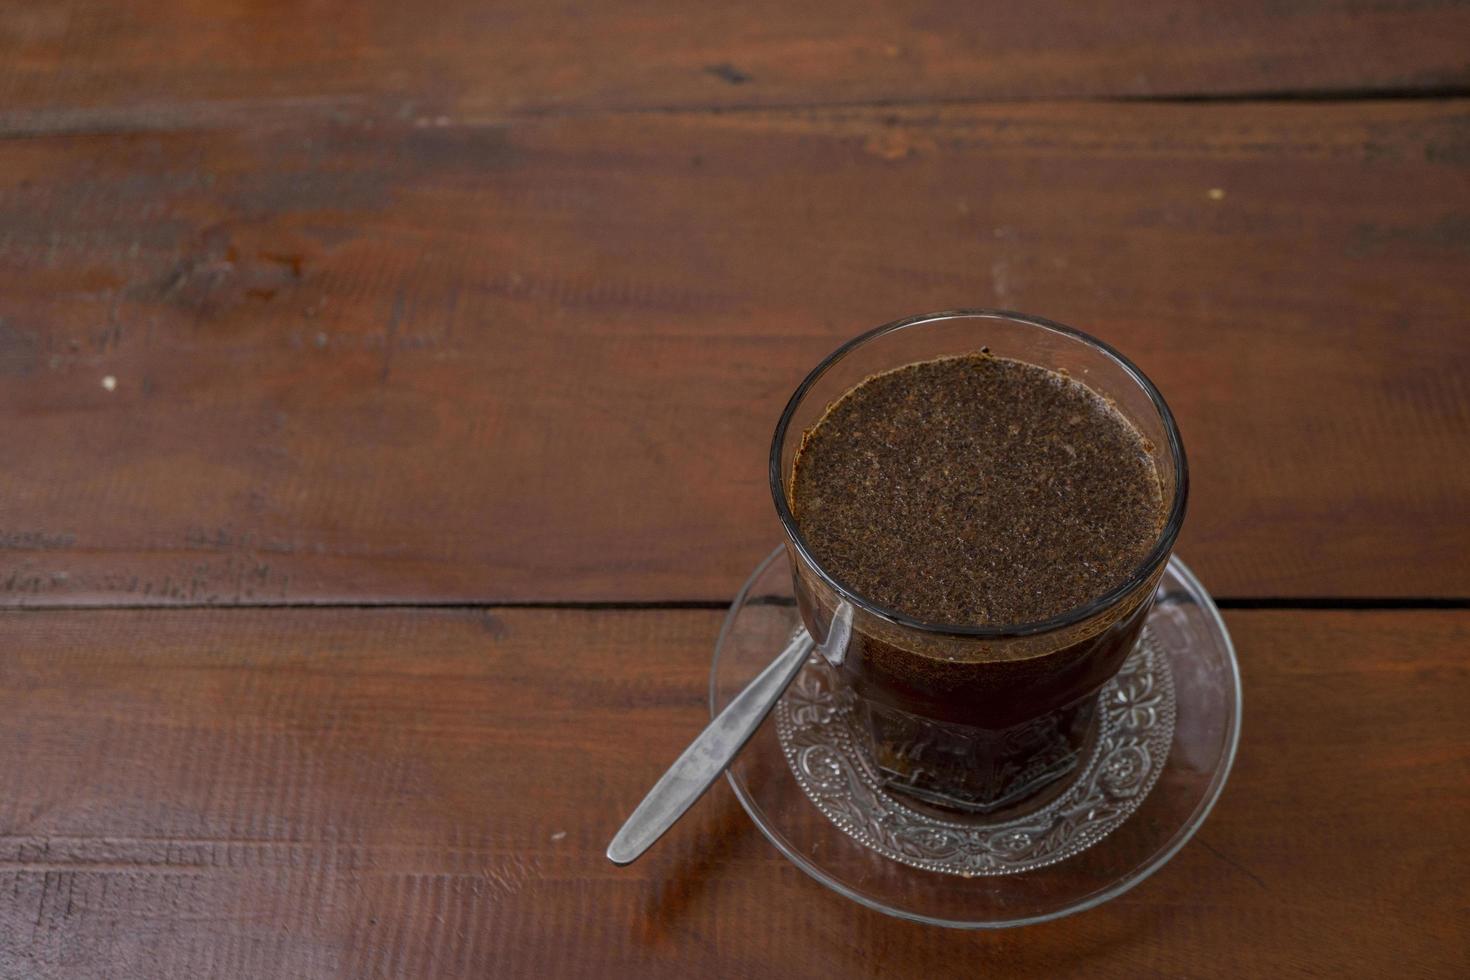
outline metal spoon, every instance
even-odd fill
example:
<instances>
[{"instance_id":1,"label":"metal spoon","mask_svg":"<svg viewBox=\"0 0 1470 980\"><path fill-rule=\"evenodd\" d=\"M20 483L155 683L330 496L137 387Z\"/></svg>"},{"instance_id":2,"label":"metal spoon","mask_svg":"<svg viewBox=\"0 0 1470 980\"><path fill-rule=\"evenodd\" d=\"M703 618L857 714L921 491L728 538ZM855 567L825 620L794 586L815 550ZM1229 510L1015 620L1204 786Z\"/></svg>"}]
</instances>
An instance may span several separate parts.
<instances>
[{"instance_id":1,"label":"metal spoon","mask_svg":"<svg viewBox=\"0 0 1470 980\"><path fill-rule=\"evenodd\" d=\"M805 629L801 629L791 643L706 727L657 782L612 840L605 855L618 866L633 862L658 840L719 777L761 724L794 678L799 674L815 644ZM820 651L830 662L839 663L847 647L852 615L851 607L844 602L839 607Z\"/></svg>"}]
</instances>

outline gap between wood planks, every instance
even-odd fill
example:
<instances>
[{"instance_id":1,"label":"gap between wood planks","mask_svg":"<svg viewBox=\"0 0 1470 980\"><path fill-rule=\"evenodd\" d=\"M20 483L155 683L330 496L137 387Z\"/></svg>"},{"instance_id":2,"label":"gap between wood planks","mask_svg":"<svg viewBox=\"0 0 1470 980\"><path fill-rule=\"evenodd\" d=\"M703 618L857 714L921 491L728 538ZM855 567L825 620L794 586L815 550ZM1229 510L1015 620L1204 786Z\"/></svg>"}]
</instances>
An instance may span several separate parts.
<instances>
[{"instance_id":1,"label":"gap between wood planks","mask_svg":"<svg viewBox=\"0 0 1470 980\"><path fill-rule=\"evenodd\" d=\"M511 111L504 119L491 121L630 114L718 114L917 108L928 106L953 107L1000 105L1140 105L1288 103L1331 104L1376 101L1443 101L1470 98L1470 85L1448 85L1408 89L1360 87L1348 88L1132 95L1123 94L1064 96L922 96L872 99L781 102L751 102L698 105L675 104L640 106L533 107Z\"/></svg>"},{"instance_id":2,"label":"gap between wood planks","mask_svg":"<svg viewBox=\"0 0 1470 980\"><path fill-rule=\"evenodd\" d=\"M1446 101L1470 98L1470 84L1411 88L1363 87L1137 95L1124 94L1064 96L922 96L881 99L693 104L528 107L497 113L469 113L457 118L446 115L433 116L436 125L479 126L548 119L627 115L701 115L777 113L834 110L863 110L1000 105L1138 105L1300 103L1328 105L1372 101ZM313 120L340 123L383 115L374 98L363 94L338 97L284 97L279 99L152 103L119 107L68 106L0 112L0 141L58 136L101 136L241 127L267 120L280 122L282 112L300 122Z\"/></svg>"},{"instance_id":3,"label":"gap between wood planks","mask_svg":"<svg viewBox=\"0 0 1470 980\"><path fill-rule=\"evenodd\" d=\"M717 611L729 609L731 599L700 599L696 600L617 600L595 601L572 600L484 601L447 600L442 602L433 601L295 600L205 603L73 603L0 607L2 612L173 611L226 610L499 610L503 609L595 611ZM1214 601L1221 610L1251 611L1270 610L1299 611L1421 611L1470 610L1470 597L1287 597L1215 597ZM748 599L751 604L794 606L794 599L775 597Z\"/></svg>"}]
</instances>

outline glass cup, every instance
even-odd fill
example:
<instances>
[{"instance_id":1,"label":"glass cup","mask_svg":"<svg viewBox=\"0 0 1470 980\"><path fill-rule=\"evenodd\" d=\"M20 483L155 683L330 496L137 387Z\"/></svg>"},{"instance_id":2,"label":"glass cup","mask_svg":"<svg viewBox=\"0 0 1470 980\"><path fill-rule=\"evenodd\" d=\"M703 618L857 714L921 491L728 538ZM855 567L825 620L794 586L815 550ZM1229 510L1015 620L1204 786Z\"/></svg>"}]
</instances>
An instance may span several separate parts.
<instances>
[{"instance_id":1,"label":"glass cup","mask_svg":"<svg viewBox=\"0 0 1470 980\"><path fill-rule=\"evenodd\" d=\"M947 809L1011 818L1039 806L1062 789L1087 752L1096 728L1096 691L1116 673L1136 643L1183 520L1187 494L1187 462L1174 418L1156 387L1122 354L1095 338L1045 319L1005 311L967 310L917 316L888 324L849 341L822 361L795 390L776 427L770 458L770 484L784 532L801 617L857 711L868 757L890 789ZM819 421L829 405L867 377L911 363L981 350L1063 372L1105 398L1140 431L1160 477L1168 514L1152 550L1124 582L1080 607L1038 622L979 626L927 623L871 601L844 584L812 553L794 520L789 496L793 465L804 433Z\"/></svg>"}]
</instances>

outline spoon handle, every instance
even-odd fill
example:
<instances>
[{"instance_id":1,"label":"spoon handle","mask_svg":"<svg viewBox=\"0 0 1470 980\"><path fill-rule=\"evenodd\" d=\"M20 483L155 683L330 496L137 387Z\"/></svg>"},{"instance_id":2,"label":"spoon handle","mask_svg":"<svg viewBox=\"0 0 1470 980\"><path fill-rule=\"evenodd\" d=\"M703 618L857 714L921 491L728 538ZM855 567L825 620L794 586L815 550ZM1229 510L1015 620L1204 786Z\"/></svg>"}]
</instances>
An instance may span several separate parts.
<instances>
[{"instance_id":1,"label":"spoon handle","mask_svg":"<svg viewBox=\"0 0 1470 980\"><path fill-rule=\"evenodd\" d=\"M803 628L782 653L746 686L689 746L659 780L620 829L606 851L609 861L623 866L637 859L671 827L723 772L760 725L802 667L814 646L811 636Z\"/></svg>"}]
</instances>

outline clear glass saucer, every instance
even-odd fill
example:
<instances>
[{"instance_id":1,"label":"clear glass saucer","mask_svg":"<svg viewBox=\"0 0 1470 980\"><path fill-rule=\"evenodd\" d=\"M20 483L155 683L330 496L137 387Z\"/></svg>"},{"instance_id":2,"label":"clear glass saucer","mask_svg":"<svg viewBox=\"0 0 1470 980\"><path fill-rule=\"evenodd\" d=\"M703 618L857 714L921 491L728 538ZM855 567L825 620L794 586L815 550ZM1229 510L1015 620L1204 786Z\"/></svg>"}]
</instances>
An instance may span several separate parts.
<instances>
[{"instance_id":1,"label":"clear glass saucer","mask_svg":"<svg viewBox=\"0 0 1470 980\"><path fill-rule=\"evenodd\" d=\"M820 882L859 903L900 918L957 928L999 928L1044 921L1091 908L1132 888L1168 861L1199 828L1225 785L1239 738L1241 695L1238 667L1229 635L1210 596L1176 557L1166 570L1140 646L1116 682L1100 693L1100 705L1126 727L1154 692L1173 711L1167 727L1155 719L1139 723L1139 739L1154 750L1139 769L1131 752L1100 753L1083 769L1108 793L1089 797L1072 790L1022 828L933 810L893 797L865 778L859 758L843 748L840 696L831 699L823 664L811 662L726 773L737 797L764 835L793 863ZM733 603L716 645L711 677L711 715L721 710L802 628L782 547L761 562ZM1067 842L1039 855L1039 836Z\"/></svg>"}]
</instances>

